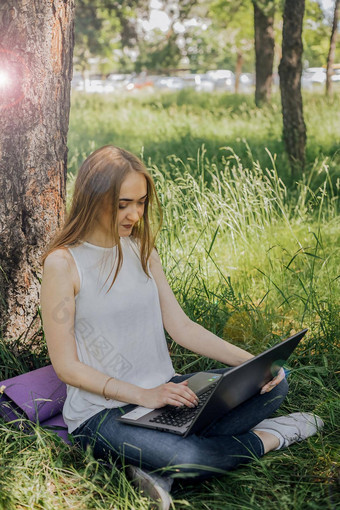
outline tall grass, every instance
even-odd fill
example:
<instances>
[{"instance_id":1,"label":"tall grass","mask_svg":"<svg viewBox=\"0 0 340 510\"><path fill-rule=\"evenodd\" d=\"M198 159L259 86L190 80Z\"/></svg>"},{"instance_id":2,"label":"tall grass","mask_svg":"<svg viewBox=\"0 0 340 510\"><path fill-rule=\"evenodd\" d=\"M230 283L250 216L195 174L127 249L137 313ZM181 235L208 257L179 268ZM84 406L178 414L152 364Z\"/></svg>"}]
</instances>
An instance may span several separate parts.
<instances>
[{"instance_id":1,"label":"tall grass","mask_svg":"<svg viewBox=\"0 0 340 510\"><path fill-rule=\"evenodd\" d=\"M80 140L79 146L72 148L68 189L71 196L77 160L97 146L110 142L139 151L144 139L144 159L154 177L164 212L164 223L157 245L169 281L181 305L190 317L224 338L256 354L301 327L309 327L309 332L289 361L291 390L279 413L314 410L326 423L323 435L313 437L288 449L271 453L252 464L199 484L176 481L173 494L176 509L247 509L276 510L335 509L339 500L339 446L337 436L340 410L338 389L340 325L338 181L333 163L338 155L322 151L322 159L309 162L309 170L294 187L288 186L283 156L274 154L262 144L263 159L258 158L250 142L217 139L212 145L200 143L212 127L211 120L215 112L219 123L220 110L229 108L228 114L238 126L240 139L251 133L257 120L268 141L272 135L276 107L250 115L246 101L223 96L191 96L180 94L176 96L132 98L121 104L117 100L77 97L72 108L83 107L81 111L72 114L78 119L77 125L71 124L70 143ZM109 470L93 459L90 452L85 453L64 444L49 433L33 425L32 436L0 422L0 509L9 510L20 508L62 509L67 508L150 509L150 502L132 489L123 472L114 466ZM168 339L176 371L193 371L220 366L215 362L185 351ZM38 365L36 343L33 352L18 358L6 345L0 349L0 365L6 368L6 378ZM180 123L199 132L198 119L202 122L201 133L195 140L184 137L184 147L180 146L181 134L176 132ZM85 138L85 125L92 120L91 133ZM312 109L324 107L311 97ZM42 349L40 363L46 364L46 350ZM330 114L324 112L321 116L324 125ZM109 104L111 108L109 116L102 112ZM158 148L151 145L158 138Z\"/></svg>"}]
</instances>

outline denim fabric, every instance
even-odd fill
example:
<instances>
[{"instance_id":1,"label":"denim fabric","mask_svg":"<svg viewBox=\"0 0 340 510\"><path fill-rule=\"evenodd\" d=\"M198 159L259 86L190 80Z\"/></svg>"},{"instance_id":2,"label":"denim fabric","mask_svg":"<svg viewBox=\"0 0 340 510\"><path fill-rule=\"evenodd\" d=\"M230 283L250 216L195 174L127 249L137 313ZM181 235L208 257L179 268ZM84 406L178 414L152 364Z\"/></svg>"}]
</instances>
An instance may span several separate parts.
<instances>
[{"instance_id":1,"label":"denim fabric","mask_svg":"<svg viewBox=\"0 0 340 510\"><path fill-rule=\"evenodd\" d=\"M129 412L134 406L129 404L123 408L105 409L86 421L71 434L84 450L91 447L95 458L107 460L118 460L124 464L132 464L148 470L159 470L159 473L179 477L194 477L202 479L233 469L239 465L260 457L265 453L261 439L250 429L276 411L284 399L288 391L288 381L284 380L270 392L257 395L237 407L221 418L212 422L199 433L189 435L185 438L171 433L133 426L119 422L115 419L125 412ZM187 374L182 376L173 376L171 382L181 382L194 374ZM222 373L229 369L208 370L213 373Z\"/></svg>"}]
</instances>

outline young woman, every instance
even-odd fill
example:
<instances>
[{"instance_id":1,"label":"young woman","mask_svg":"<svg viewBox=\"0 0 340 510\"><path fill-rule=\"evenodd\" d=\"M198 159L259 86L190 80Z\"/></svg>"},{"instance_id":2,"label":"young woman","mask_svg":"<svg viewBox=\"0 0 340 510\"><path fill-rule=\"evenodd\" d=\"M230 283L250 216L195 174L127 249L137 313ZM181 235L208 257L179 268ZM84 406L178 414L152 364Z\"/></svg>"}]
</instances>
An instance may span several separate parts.
<instances>
[{"instance_id":1,"label":"young woman","mask_svg":"<svg viewBox=\"0 0 340 510\"><path fill-rule=\"evenodd\" d=\"M267 419L279 406L287 394L288 387L283 370L255 396L200 432L186 437L123 424L115 420L124 412L128 411L136 404L150 408L159 408L166 405L195 407L198 402L196 395L188 388L186 379L190 376L175 374L166 343L163 327L175 342L190 350L231 366L236 366L251 358L251 354L221 339L188 318L179 305L167 282L158 254L154 246L155 238L150 225L151 216L160 209L152 179L139 159L125 150L112 146L105 146L92 153L81 166L76 180L71 209L64 225L43 257L44 267L41 291L41 303L44 328L51 361L59 378L67 384L67 395L63 415L70 432L84 449L91 445L95 457L104 459L119 458L125 463L147 470L157 470L164 475L192 475L202 478L229 470L271 451L301 440L315 433L323 424L321 419L311 414L301 413L273 419Z\"/></svg>"}]
</instances>

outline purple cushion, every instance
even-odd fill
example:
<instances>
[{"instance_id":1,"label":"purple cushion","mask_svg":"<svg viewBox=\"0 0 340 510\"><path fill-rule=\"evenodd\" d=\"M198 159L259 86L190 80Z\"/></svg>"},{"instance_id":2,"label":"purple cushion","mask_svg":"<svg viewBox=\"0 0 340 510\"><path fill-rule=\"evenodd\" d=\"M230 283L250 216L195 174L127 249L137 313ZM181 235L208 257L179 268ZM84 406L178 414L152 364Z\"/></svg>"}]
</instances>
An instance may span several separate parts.
<instances>
[{"instance_id":1,"label":"purple cushion","mask_svg":"<svg viewBox=\"0 0 340 510\"><path fill-rule=\"evenodd\" d=\"M56 432L65 442L69 443L68 436L67 427L61 414L66 396L66 384L59 380L52 366L50 365L0 382L3 392L0 396L0 416L6 421L12 421L24 417L33 422L39 422L42 427L48 428Z\"/></svg>"},{"instance_id":2,"label":"purple cushion","mask_svg":"<svg viewBox=\"0 0 340 510\"><path fill-rule=\"evenodd\" d=\"M63 405L66 397L66 384L59 380L52 366L50 365L0 382L0 386L5 386L4 392L5 400L4 406L1 398L0 406L5 409L4 414L7 416L12 416L8 409L8 401L12 401L15 405L13 407L14 413L21 409L26 415L30 421L42 422L62 412Z\"/></svg>"}]
</instances>

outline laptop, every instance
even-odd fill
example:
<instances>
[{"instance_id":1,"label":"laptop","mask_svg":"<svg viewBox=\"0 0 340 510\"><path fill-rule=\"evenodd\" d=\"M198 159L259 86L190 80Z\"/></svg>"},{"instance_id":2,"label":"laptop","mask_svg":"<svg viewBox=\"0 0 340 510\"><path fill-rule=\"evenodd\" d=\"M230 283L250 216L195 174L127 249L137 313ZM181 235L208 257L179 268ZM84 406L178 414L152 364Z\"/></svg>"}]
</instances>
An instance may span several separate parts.
<instances>
[{"instance_id":1,"label":"laptop","mask_svg":"<svg viewBox=\"0 0 340 510\"><path fill-rule=\"evenodd\" d=\"M262 387L275 376L306 333L308 329L304 329L285 340L238 366L231 368L223 374L216 374L209 372L200 372L188 379L188 385L196 394L199 398L199 405L193 409L186 406L178 407L168 405L157 409L149 409L138 405L131 411L117 418L122 423L178 434L184 437L202 430L214 420L218 419L234 408L258 393Z\"/></svg>"}]
</instances>

